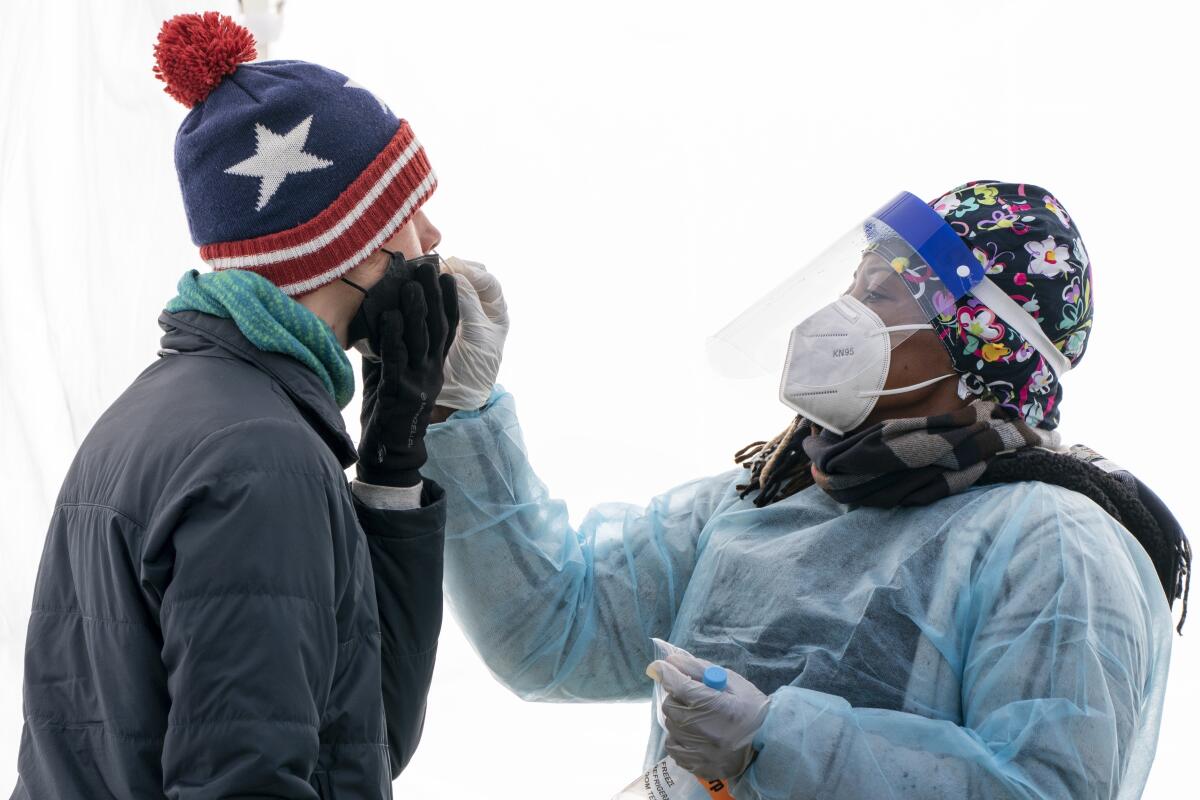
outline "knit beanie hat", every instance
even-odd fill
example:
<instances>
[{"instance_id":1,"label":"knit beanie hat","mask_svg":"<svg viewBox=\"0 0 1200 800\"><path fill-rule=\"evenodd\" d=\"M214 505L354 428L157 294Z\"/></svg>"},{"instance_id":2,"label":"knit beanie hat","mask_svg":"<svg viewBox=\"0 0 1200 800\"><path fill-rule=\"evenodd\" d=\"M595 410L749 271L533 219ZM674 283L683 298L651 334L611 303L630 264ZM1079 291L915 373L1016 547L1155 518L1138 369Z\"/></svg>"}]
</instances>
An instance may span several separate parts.
<instances>
[{"instance_id":1,"label":"knit beanie hat","mask_svg":"<svg viewBox=\"0 0 1200 800\"><path fill-rule=\"evenodd\" d=\"M250 63L256 51L251 33L225 15L210 12L179 15L164 23L155 46L155 75L167 84L165 91L190 109L175 137L175 163L191 234L203 258L214 270L243 269L262 275L290 296L302 295L339 278L367 258L412 217L436 187L436 177L409 124L395 116L385 102L347 76L316 64L293 59Z\"/></svg>"},{"instance_id":2,"label":"knit beanie hat","mask_svg":"<svg viewBox=\"0 0 1200 800\"><path fill-rule=\"evenodd\" d=\"M989 181L973 181L957 187L929 203L958 234L993 283L1034 319L1051 344L1074 366L1083 358L1093 321L1091 265L1079 231L1064 207L1051 193L1036 185ZM956 301L933 280L924 283L922 270L914 269L904 273L920 303L927 306L937 333L960 376L959 397L993 399L1032 426L1051 429L1058 425L1062 388L1056 368L999 312L968 293Z\"/></svg>"}]
</instances>

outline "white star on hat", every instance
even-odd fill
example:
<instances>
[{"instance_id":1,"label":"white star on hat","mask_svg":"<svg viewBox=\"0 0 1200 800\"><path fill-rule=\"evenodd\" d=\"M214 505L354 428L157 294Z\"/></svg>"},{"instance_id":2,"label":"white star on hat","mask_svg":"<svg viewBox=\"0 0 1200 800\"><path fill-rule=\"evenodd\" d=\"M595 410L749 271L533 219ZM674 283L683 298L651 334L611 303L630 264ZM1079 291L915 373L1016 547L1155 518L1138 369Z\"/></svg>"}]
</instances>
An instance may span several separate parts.
<instances>
[{"instance_id":1,"label":"white star on hat","mask_svg":"<svg viewBox=\"0 0 1200 800\"><path fill-rule=\"evenodd\" d=\"M228 174L260 178L259 196L255 211L261 210L274 195L287 176L332 166L333 162L303 151L314 116L310 115L285 134L278 134L259 123L255 124L256 142L256 154L224 170Z\"/></svg>"},{"instance_id":2,"label":"white star on hat","mask_svg":"<svg viewBox=\"0 0 1200 800\"><path fill-rule=\"evenodd\" d=\"M346 88L351 88L360 89L368 92L380 105L383 111L390 113L390 110L384 101L377 96L368 88L358 83L352 79L348 79L344 86Z\"/></svg>"}]
</instances>

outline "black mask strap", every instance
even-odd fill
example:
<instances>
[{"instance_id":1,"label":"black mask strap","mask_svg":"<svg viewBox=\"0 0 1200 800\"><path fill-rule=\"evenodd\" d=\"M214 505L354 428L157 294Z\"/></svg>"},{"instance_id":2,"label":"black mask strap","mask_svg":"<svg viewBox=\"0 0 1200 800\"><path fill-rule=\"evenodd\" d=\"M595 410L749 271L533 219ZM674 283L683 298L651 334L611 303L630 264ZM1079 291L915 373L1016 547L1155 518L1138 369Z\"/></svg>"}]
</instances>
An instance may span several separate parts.
<instances>
[{"instance_id":1,"label":"black mask strap","mask_svg":"<svg viewBox=\"0 0 1200 800\"><path fill-rule=\"evenodd\" d=\"M343 277L341 280L361 292L365 297L368 293L367 290L355 283Z\"/></svg>"},{"instance_id":2,"label":"black mask strap","mask_svg":"<svg viewBox=\"0 0 1200 800\"><path fill-rule=\"evenodd\" d=\"M342 277L341 280L359 291L365 296L368 294L368 290L346 278ZM381 247L380 250L388 254L392 262L394 262L398 256L403 263L404 257L402 253L398 253Z\"/></svg>"}]
</instances>

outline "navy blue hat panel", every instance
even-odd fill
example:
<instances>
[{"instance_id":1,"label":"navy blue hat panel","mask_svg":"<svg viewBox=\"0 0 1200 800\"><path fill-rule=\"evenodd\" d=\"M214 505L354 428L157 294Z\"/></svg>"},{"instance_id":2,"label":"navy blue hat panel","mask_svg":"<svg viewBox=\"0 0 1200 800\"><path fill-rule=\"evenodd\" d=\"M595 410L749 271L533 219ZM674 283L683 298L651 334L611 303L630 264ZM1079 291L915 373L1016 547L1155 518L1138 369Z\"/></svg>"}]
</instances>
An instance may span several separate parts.
<instances>
[{"instance_id":1,"label":"navy blue hat panel","mask_svg":"<svg viewBox=\"0 0 1200 800\"><path fill-rule=\"evenodd\" d=\"M313 218L335 201L396 135L400 122L383 101L342 73L303 61L269 61L242 65L187 115L176 136L175 159L193 241L198 245L248 239L289 229Z\"/></svg>"}]
</instances>

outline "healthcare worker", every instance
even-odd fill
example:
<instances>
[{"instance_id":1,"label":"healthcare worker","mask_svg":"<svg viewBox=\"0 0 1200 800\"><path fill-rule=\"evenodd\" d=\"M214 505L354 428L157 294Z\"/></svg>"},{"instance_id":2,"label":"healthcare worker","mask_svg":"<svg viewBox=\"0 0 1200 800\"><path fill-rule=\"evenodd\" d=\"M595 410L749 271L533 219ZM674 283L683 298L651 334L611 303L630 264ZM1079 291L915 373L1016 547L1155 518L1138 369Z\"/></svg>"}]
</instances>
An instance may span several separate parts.
<instances>
[{"instance_id":1,"label":"healthcare worker","mask_svg":"<svg viewBox=\"0 0 1200 800\"><path fill-rule=\"evenodd\" d=\"M25 655L23 728L14 800L97 800L101 798L385 798L420 741L442 614L441 567L445 501L436 483L422 480L423 438L457 325L454 278L438 275L437 258L420 258L440 237L420 209L436 184L430 164L411 127L364 87L325 67L301 61L243 63L255 57L252 36L226 16L183 14L164 25L154 52L167 92L190 108L175 138L176 165L191 233L214 272L185 271L158 322L165 333L157 358L96 421L73 460L55 503L36 584ZM364 350L362 434L357 451L340 413L356 391L347 347ZM359 479L348 484L344 470L353 464Z\"/></svg>"},{"instance_id":2,"label":"healthcare worker","mask_svg":"<svg viewBox=\"0 0 1200 800\"><path fill-rule=\"evenodd\" d=\"M429 431L427 474L446 488L446 593L459 621L495 676L524 699L559 701L629 700L648 697L654 636L689 651L656 663L665 693L665 733L654 723L645 765L668 755L700 777L729 779L736 798L1137 797L1154 755L1170 652L1171 602L1181 594L1190 558L1186 539L1166 507L1139 481L1084 448L1065 449L1056 431L1063 395L1060 379L1082 359L1093 321L1091 267L1078 230L1060 202L1036 185L981 181L960 186L929 205L904 192L865 218L813 263L717 334L713 355L740 371L782 370L780 398L799 414L783 434L739 453L740 469L686 483L639 506L607 504L592 510L576 530L530 466L511 394L486 384ZM709 662L730 669L728 688L718 693L699 681ZM502 342L506 315L486 330L494 352ZM495 286L483 311L503 307Z\"/></svg>"}]
</instances>

